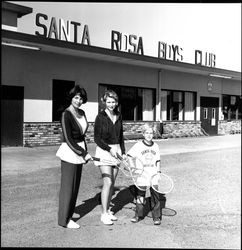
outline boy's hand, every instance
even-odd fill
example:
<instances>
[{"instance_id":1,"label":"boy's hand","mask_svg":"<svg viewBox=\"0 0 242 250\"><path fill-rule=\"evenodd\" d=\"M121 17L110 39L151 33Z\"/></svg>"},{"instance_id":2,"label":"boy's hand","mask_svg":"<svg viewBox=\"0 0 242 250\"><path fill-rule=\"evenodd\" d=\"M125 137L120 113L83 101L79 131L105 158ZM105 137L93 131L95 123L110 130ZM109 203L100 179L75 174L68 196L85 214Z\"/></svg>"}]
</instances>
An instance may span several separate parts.
<instances>
[{"instance_id":1,"label":"boy's hand","mask_svg":"<svg viewBox=\"0 0 242 250\"><path fill-rule=\"evenodd\" d=\"M126 154L122 154L122 158L126 161L128 160L128 156Z\"/></svg>"}]
</instances>

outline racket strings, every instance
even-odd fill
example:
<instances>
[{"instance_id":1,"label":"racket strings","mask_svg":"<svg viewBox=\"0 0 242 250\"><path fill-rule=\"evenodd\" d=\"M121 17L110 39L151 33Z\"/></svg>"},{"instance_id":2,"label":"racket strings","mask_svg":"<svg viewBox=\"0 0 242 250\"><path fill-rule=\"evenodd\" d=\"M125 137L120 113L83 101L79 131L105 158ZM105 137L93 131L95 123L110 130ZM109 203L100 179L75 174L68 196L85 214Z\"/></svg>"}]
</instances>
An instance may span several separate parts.
<instances>
[{"instance_id":1,"label":"racket strings","mask_svg":"<svg viewBox=\"0 0 242 250\"><path fill-rule=\"evenodd\" d=\"M126 159L120 159L120 162L118 166L122 171L125 175L130 177L135 178L140 177L143 172L143 165L141 165L139 161L135 158L132 158L130 157Z\"/></svg>"},{"instance_id":2,"label":"racket strings","mask_svg":"<svg viewBox=\"0 0 242 250\"><path fill-rule=\"evenodd\" d=\"M148 176L149 175L146 176L144 172L144 165L138 158L134 158L128 157L127 159L123 159L119 154L118 157L120 161L121 162L117 165L121 170L127 177L131 177L135 185L138 189L142 191L146 191L151 187L157 192L162 194L166 194L170 192L173 188L173 183L172 179L168 176L164 174L160 173L161 174L155 174L154 177Z\"/></svg>"},{"instance_id":3,"label":"racket strings","mask_svg":"<svg viewBox=\"0 0 242 250\"><path fill-rule=\"evenodd\" d=\"M123 161L124 162L120 162L117 166L124 174L126 176L131 177L131 172L129 166Z\"/></svg>"},{"instance_id":4,"label":"racket strings","mask_svg":"<svg viewBox=\"0 0 242 250\"><path fill-rule=\"evenodd\" d=\"M151 181L151 185L153 189L160 193L169 193L173 188L173 180L172 182L171 178L164 174L158 174L160 175L156 175Z\"/></svg>"}]
</instances>

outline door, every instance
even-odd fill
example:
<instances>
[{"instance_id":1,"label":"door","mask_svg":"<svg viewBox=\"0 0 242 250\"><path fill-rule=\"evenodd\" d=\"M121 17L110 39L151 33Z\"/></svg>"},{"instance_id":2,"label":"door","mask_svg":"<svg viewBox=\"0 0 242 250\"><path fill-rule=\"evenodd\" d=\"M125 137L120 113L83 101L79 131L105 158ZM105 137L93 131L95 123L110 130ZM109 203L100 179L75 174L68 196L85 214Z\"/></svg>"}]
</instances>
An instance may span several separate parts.
<instances>
[{"instance_id":1,"label":"door","mask_svg":"<svg viewBox=\"0 0 242 250\"><path fill-rule=\"evenodd\" d=\"M219 102L219 98L209 97L201 97L200 100L201 112L200 114L201 126L207 134L212 135L217 135L218 133L218 112Z\"/></svg>"},{"instance_id":2,"label":"door","mask_svg":"<svg viewBox=\"0 0 242 250\"><path fill-rule=\"evenodd\" d=\"M53 102L52 109L52 121L58 121L58 123L61 119L61 115L65 108L67 108L70 104L70 102L67 97L70 90L75 86L75 82L74 81L58 80L54 79L53 81L52 96L52 104Z\"/></svg>"},{"instance_id":3,"label":"door","mask_svg":"<svg viewBox=\"0 0 242 250\"><path fill-rule=\"evenodd\" d=\"M23 107L24 91L24 87L18 86L11 86L1 85L1 145L6 146L23 146Z\"/></svg>"}]
</instances>

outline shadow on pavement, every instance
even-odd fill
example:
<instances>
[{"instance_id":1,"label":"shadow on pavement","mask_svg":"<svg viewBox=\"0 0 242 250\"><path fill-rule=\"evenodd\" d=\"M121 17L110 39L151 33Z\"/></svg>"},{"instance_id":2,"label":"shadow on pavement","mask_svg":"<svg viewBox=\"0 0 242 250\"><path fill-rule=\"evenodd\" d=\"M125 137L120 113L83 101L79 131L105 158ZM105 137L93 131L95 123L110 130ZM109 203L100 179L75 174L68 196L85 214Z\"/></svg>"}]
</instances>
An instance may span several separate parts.
<instances>
[{"instance_id":1,"label":"shadow on pavement","mask_svg":"<svg viewBox=\"0 0 242 250\"><path fill-rule=\"evenodd\" d=\"M115 187L115 191L119 191L116 196L116 197L111 200L113 201L111 201L113 205L112 210L115 214L119 211L123 209L127 204L135 204L134 196L135 197L134 185L131 185L131 186L123 188L124 187ZM101 204L101 192L99 192L93 197L89 199L83 201L84 203L80 205L75 208L75 213L79 215L79 217L77 218L73 218L74 221L76 221L88 214L90 212L97 206ZM174 216L178 213L173 209L165 207L165 201L162 208L162 215L165 216ZM144 215L148 217L151 217L150 211L151 213L150 201L149 197L147 197L145 203L144 211ZM132 209L135 211L135 205Z\"/></svg>"},{"instance_id":2,"label":"shadow on pavement","mask_svg":"<svg viewBox=\"0 0 242 250\"><path fill-rule=\"evenodd\" d=\"M100 202L100 198L101 192L99 193L97 193L94 197L83 201L85 203L80 205L75 208L75 212L77 215L78 213L80 217L78 218L72 219L76 221L83 217L90 212L97 206L101 204Z\"/></svg>"},{"instance_id":3,"label":"shadow on pavement","mask_svg":"<svg viewBox=\"0 0 242 250\"><path fill-rule=\"evenodd\" d=\"M135 194L135 186L133 185L130 186L125 188L119 191L119 192L113 200L112 198L112 202L114 205L112 209L113 212L116 213L121 210L125 205L130 204L130 203L135 205L135 198L134 200ZM164 196L160 196L161 206L161 211L163 216L174 216L178 213L173 209L165 206L166 202L166 198ZM151 208L150 197L146 197L145 201L144 214L146 216L151 217L150 211L151 213ZM133 207L134 212L135 211L135 207Z\"/></svg>"},{"instance_id":4,"label":"shadow on pavement","mask_svg":"<svg viewBox=\"0 0 242 250\"><path fill-rule=\"evenodd\" d=\"M112 201L113 205L112 210L114 213L114 214L121 210L126 205L130 203L133 203L134 199L134 198L133 194L131 190L132 190L132 186L130 186L120 190L116 196L116 197L112 199Z\"/></svg>"}]
</instances>

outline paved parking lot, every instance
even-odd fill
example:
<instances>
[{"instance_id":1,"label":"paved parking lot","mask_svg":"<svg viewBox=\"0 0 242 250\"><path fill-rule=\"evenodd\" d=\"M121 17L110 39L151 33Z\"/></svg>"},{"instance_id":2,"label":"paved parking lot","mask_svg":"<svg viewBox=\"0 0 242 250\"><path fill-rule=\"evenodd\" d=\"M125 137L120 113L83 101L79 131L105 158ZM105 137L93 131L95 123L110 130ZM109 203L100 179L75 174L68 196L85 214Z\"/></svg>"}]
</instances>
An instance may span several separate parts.
<instances>
[{"instance_id":1,"label":"paved parking lot","mask_svg":"<svg viewBox=\"0 0 242 250\"><path fill-rule=\"evenodd\" d=\"M228 135L223 136L159 140L163 170L173 178L175 185L173 192L167 196L166 207L163 211L163 217L161 226L154 226L150 214L140 223L132 224L129 219L133 216L135 204L128 187L133 184L120 173L115 186L116 191L112 199L118 220L113 226L105 226L100 221L100 215L101 209L99 199L102 183L99 171L92 163L88 163L84 168L75 214L75 218L82 227L78 230L70 230L62 228L57 225L58 196L60 180L60 161L54 156L58 146L31 148L14 147L10 148L2 148L2 158L1 162L2 172L1 187L2 191L1 202L1 247L107 247L118 248L122 247L139 248L192 248L241 249L241 135ZM95 144L89 144L90 153L94 154ZM127 149L135 142L126 142Z\"/></svg>"}]
</instances>

